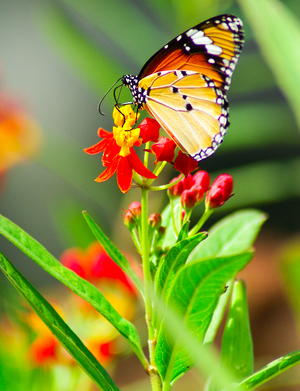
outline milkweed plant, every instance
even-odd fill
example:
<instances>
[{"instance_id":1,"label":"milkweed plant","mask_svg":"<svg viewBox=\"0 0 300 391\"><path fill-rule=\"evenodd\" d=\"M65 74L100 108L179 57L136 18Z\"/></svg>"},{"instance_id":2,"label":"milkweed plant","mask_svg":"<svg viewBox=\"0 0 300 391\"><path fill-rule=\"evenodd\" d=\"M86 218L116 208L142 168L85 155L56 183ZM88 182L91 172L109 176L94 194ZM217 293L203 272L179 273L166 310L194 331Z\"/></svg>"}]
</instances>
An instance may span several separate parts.
<instances>
[{"instance_id":1,"label":"milkweed plant","mask_svg":"<svg viewBox=\"0 0 300 391\"><path fill-rule=\"evenodd\" d=\"M4 255L0 255L0 268L7 278L25 299L35 313L35 317L46 326L46 346L37 341L32 347L36 360L44 360L45 356L57 357L56 349L58 344L64 347L69 357L81 367L99 390L112 391L120 390L105 369L107 357L111 357L111 347L117 333L126 343L129 351L134 354L148 376L153 391L169 391L178 380L193 367L199 370L206 383L204 390L252 390L299 362L300 352L295 352L277 359L255 373L253 367L253 348L249 320L245 282L235 277L250 261L253 255L252 245L266 217L264 213L253 209L239 211L221 219L207 232L201 229L211 215L233 196L233 178L227 173L220 174L213 182L208 173L198 168L198 162L178 150L174 141L166 137L160 137L160 126L154 119L146 118L136 126L139 117L129 105L114 108L113 114L114 124L112 133L100 128L98 132L101 141L85 150L89 155L102 154L101 161L104 169L95 181L104 183L115 175L121 193L128 193L133 186L141 189L141 199L131 203L123 214L123 219L142 265L142 273L138 273L127 258L110 240L89 214L84 210L83 216L99 244L101 254L110 260L103 270L103 263L92 266L91 262L83 264L78 259L91 259L87 256L70 254L60 263L43 246L7 218L0 216L0 233L51 275L73 291L81 299L74 307L82 306L83 301L93 308L93 318L105 319L115 334L107 340L100 338L96 349L86 340L80 338L66 321L63 311L45 299L22 275ZM118 278L131 293L122 293L122 299L119 305L95 283L94 276L114 276L116 266ZM124 313L124 307L130 308L137 299L141 301L148 333L146 347L130 317ZM148 215L148 200L152 192L165 192L168 196L168 202L164 209ZM175 174L170 183L159 185L154 184L167 164L172 164ZM213 343L220 325L225 317L225 323L220 354L216 353ZM136 148L143 149L143 162L138 156ZM91 319L85 312L84 319ZM128 306L128 296L132 300Z\"/></svg>"}]
</instances>

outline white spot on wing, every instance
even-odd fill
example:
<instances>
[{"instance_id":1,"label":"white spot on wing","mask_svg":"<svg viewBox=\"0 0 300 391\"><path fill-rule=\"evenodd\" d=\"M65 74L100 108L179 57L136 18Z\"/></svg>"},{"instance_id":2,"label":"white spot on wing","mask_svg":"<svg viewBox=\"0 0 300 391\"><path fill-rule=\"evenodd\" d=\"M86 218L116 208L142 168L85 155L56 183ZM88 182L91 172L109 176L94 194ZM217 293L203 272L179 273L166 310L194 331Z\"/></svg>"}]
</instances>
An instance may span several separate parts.
<instances>
[{"instance_id":1,"label":"white spot on wing","mask_svg":"<svg viewBox=\"0 0 300 391\"><path fill-rule=\"evenodd\" d=\"M186 34L188 37L189 37L194 34L198 32L199 31L195 29L191 29L187 31Z\"/></svg>"},{"instance_id":2,"label":"white spot on wing","mask_svg":"<svg viewBox=\"0 0 300 391\"><path fill-rule=\"evenodd\" d=\"M205 47L207 51L209 54L218 55L222 54L223 51L222 48L216 45L210 44L206 45L205 46Z\"/></svg>"},{"instance_id":3,"label":"white spot on wing","mask_svg":"<svg viewBox=\"0 0 300 391\"><path fill-rule=\"evenodd\" d=\"M208 37L206 36L198 36L198 34L196 34L191 37L193 41L196 45L208 45L212 44L213 41Z\"/></svg>"}]
</instances>

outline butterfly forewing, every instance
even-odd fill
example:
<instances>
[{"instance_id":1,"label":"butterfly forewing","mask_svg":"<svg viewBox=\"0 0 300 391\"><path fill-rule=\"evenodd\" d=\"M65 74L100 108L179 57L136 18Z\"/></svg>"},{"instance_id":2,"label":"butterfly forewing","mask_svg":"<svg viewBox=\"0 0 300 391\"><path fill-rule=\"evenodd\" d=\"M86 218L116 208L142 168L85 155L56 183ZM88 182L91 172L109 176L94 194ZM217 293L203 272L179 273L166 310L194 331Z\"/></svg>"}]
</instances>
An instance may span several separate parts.
<instances>
[{"instance_id":1,"label":"butterfly forewing","mask_svg":"<svg viewBox=\"0 0 300 391\"><path fill-rule=\"evenodd\" d=\"M146 63L138 76L139 80L146 76L160 71L173 70L188 70L197 72L206 75L216 82L217 86L226 89L230 82L231 76L242 48L244 37L241 19L231 15L222 15L199 24L181 34L172 40L153 56Z\"/></svg>"}]
</instances>

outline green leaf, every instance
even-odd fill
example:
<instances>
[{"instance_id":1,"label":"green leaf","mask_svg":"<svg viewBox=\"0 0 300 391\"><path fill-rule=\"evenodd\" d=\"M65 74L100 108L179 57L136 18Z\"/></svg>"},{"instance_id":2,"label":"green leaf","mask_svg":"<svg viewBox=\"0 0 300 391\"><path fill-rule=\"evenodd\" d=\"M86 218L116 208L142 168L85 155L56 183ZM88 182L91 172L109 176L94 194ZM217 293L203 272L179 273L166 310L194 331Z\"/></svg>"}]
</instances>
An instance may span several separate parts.
<instances>
[{"instance_id":1,"label":"green leaf","mask_svg":"<svg viewBox=\"0 0 300 391\"><path fill-rule=\"evenodd\" d=\"M287 355L281 357L271 362L260 370L256 372L242 381L236 384L236 388L243 390L247 390L247 391L255 389L275 377L289 369L300 363L300 349Z\"/></svg>"},{"instance_id":2,"label":"green leaf","mask_svg":"<svg viewBox=\"0 0 300 391\"><path fill-rule=\"evenodd\" d=\"M250 326L246 288L246 286L242 279L234 282L230 309L223 335L221 357L221 365L222 365L230 369L231 373L238 379L248 376L253 373L253 364L254 360L253 353L253 345Z\"/></svg>"},{"instance_id":3,"label":"green leaf","mask_svg":"<svg viewBox=\"0 0 300 391\"><path fill-rule=\"evenodd\" d=\"M223 335L221 353L220 368L226 368L234 376L235 380L243 379L253 373L253 361L254 363L252 336L251 337L247 298L245 283L241 280L239 280L234 283L231 301L231 305ZM218 389L215 385L215 380L220 377L220 369L217 369L212 375L207 391L213 391Z\"/></svg>"},{"instance_id":4,"label":"green leaf","mask_svg":"<svg viewBox=\"0 0 300 391\"><path fill-rule=\"evenodd\" d=\"M83 215L91 230L95 236L106 252L111 258L128 276L133 282L143 297L143 287L140 279L133 270L130 264L125 256L120 252L103 232L90 216L84 210Z\"/></svg>"},{"instance_id":5,"label":"green leaf","mask_svg":"<svg viewBox=\"0 0 300 391\"><path fill-rule=\"evenodd\" d=\"M100 389L107 391L117 391L119 390L106 371L82 342L79 338L69 327L58 314L54 309L43 297L18 271L9 261L5 256L0 253L0 269L19 292L25 299L31 307L70 354L81 367Z\"/></svg>"},{"instance_id":6,"label":"green leaf","mask_svg":"<svg viewBox=\"0 0 300 391\"><path fill-rule=\"evenodd\" d=\"M226 283L226 288L227 286L226 292L222 295L220 297L217 305L212 317L211 321L204 338L203 343L204 344L211 345L214 340L216 336L219 327L223 319L226 309L231 293L233 284L233 280L231 280Z\"/></svg>"},{"instance_id":7,"label":"green leaf","mask_svg":"<svg viewBox=\"0 0 300 391\"><path fill-rule=\"evenodd\" d=\"M202 342L211 320L221 294L223 294L226 282L234 277L250 260L252 256L252 252L249 252L227 257L214 258L204 261L189 263L184 266L176 275L168 296L167 304L170 308L175 310L184 319L187 326L195 337L197 341ZM180 343L179 339L175 340L170 339L167 329L162 325L158 338L156 353L156 363L160 374L163 380L167 383L173 381L189 369L193 363L189 355Z\"/></svg>"},{"instance_id":8,"label":"green leaf","mask_svg":"<svg viewBox=\"0 0 300 391\"><path fill-rule=\"evenodd\" d=\"M96 287L80 277L72 271L66 268L58 261L39 243L19 227L6 218L0 215L0 233L40 266L47 272L89 303L113 325L127 340L131 347L146 369L148 364L141 347L138 334L134 326L117 312Z\"/></svg>"},{"instance_id":9,"label":"green leaf","mask_svg":"<svg viewBox=\"0 0 300 391\"><path fill-rule=\"evenodd\" d=\"M299 110L300 102L299 88L300 82L300 71L299 67L300 53L300 47L297 42L300 42L300 24L298 19L288 8L283 2L276 0L239 0L239 3L254 33L254 35L261 49L262 53L270 68L275 76L277 83L287 98L293 111L298 123L300 129L300 114Z\"/></svg>"},{"instance_id":10,"label":"green leaf","mask_svg":"<svg viewBox=\"0 0 300 391\"><path fill-rule=\"evenodd\" d=\"M184 265L192 250L203 240L207 237L207 233L200 233L192 237L179 242L169 250L165 257L161 261L157 270L155 278L155 283L156 293L164 298L166 297L168 287L169 287L172 280L177 271Z\"/></svg>"},{"instance_id":11,"label":"green leaf","mask_svg":"<svg viewBox=\"0 0 300 391\"><path fill-rule=\"evenodd\" d=\"M212 227L209 231L207 239L201 243L197 247L192 253L188 261L188 263L214 257L227 256L241 253L247 251L253 243L261 227L267 216L260 211L252 209L236 212L224 218Z\"/></svg>"},{"instance_id":12,"label":"green leaf","mask_svg":"<svg viewBox=\"0 0 300 391\"><path fill-rule=\"evenodd\" d=\"M158 246L159 247L166 249L173 247L177 240L177 236L175 231L174 230L172 218L172 212L171 203L168 203L168 204L161 214L162 220L162 226L166 228L165 234L164 235L161 241L159 241ZM178 227L179 215L181 212L181 205L180 198L173 200L174 213L175 223L178 230L179 231Z\"/></svg>"},{"instance_id":13,"label":"green leaf","mask_svg":"<svg viewBox=\"0 0 300 391\"><path fill-rule=\"evenodd\" d=\"M188 220L182 227L178 235L177 242L179 242L187 238L188 237L189 227L190 222Z\"/></svg>"}]
</instances>

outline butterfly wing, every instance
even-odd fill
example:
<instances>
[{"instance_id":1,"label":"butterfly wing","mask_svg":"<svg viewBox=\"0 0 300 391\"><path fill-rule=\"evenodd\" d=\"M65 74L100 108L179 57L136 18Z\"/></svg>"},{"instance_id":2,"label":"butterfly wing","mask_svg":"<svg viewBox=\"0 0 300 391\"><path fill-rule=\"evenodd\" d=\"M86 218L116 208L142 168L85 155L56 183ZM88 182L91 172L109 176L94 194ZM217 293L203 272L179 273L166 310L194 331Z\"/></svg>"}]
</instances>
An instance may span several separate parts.
<instances>
[{"instance_id":1,"label":"butterfly wing","mask_svg":"<svg viewBox=\"0 0 300 391\"><path fill-rule=\"evenodd\" d=\"M223 91L216 87L213 81L206 76L192 71L164 71L150 75L142 80L145 88L146 82L149 86L149 94L145 107L150 114L159 122L161 126L173 139L182 150L190 155L196 160L200 160L212 154L221 143L228 127L228 120L227 101Z\"/></svg>"},{"instance_id":2,"label":"butterfly wing","mask_svg":"<svg viewBox=\"0 0 300 391\"><path fill-rule=\"evenodd\" d=\"M218 16L199 24L176 37L150 58L139 73L138 78L140 80L147 76L161 71L174 70L183 70L194 71L207 76L215 82L216 87L226 90L228 89L231 81L231 77L234 70L242 48L244 40L243 25L241 20L233 15L226 14Z\"/></svg>"},{"instance_id":3,"label":"butterfly wing","mask_svg":"<svg viewBox=\"0 0 300 391\"><path fill-rule=\"evenodd\" d=\"M130 75L125 75L122 80L125 85L129 86L135 103L140 108L145 108L160 124L165 131L171 136L181 149L197 160L201 160L213 153L222 141L228 126L228 107L226 92L229 88L232 74L238 60L244 40L242 24L240 19L232 15L221 15L200 24L186 31L171 41L148 60L137 77Z\"/></svg>"}]
</instances>

